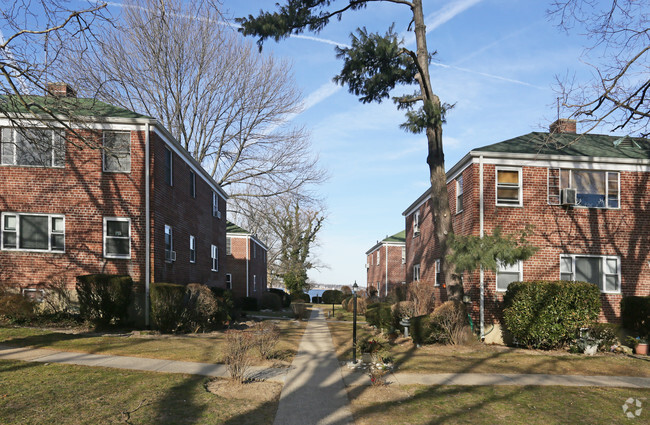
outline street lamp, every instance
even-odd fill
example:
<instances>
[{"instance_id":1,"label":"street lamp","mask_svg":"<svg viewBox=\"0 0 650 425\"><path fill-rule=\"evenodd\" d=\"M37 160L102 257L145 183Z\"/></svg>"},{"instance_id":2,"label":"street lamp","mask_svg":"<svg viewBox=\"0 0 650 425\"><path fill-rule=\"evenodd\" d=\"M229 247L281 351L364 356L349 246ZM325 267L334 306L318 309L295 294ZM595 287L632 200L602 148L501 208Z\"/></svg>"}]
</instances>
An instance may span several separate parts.
<instances>
[{"instance_id":1,"label":"street lamp","mask_svg":"<svg viewBox=\"0 0 650 425\"><path fill-rule=\"evenodd\" d=\"M359 287L355 281L352 287L353 296L354 300L353 309L353 364L357 363L356 355L357 347L356 336L357 336L356 332L357 324L357 292Z\"/></svg>"}]
</instances>

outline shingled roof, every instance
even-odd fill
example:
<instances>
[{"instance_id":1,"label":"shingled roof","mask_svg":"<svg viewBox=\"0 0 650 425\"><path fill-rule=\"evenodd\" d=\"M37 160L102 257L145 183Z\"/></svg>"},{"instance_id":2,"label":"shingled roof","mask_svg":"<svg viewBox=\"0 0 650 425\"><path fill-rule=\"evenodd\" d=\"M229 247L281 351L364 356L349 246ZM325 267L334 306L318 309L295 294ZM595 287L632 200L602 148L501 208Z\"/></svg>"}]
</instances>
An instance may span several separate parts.
<instances>
[{"instance_id":1,"label":"shingled roof","mask_svg":"<svg viewBox=\"0 0 650 425\"><path fill-rule=\"evenodd\" d=\"M82 117L120 118L135 119L142 118L149 119L152 118L126 109L109 104L96 99L86 98L66 97L44 96L23 96L22 98L30 107L29 111L23 103L19 101L17 96L0 96L0 111L7 113L24 114L26 113L45 114L39 107L48 108L53 114L66 116L71 115Z\"/></svg>"}]
</instances>

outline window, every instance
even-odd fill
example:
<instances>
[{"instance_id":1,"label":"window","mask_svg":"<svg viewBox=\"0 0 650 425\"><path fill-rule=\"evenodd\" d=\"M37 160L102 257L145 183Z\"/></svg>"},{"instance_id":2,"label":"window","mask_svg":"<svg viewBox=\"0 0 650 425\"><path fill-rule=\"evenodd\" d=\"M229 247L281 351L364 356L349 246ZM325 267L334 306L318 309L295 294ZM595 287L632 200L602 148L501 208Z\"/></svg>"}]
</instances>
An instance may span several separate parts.
<instances>
[{"instance_id":1,"label":"window","mask_svg":"<svg viewBox=\"0 0 650 425\"><path fill-rule=\"evenodd\" d=\"M232 255L232 250L231 246L232 242L230 237L227 237L226 240L226 255Z\"/></svg>"},{"instance_id":2,"label":"window","mask_svg":"<svg viewBox=\"0 0 650 425\"><path fill-rule=\"evenodd\" d=\"M218 247L214 245L211 245L211 251L212 267L211 271L218 271Z\"/></svg>"},{"instance_id":3,"label":"window","mask_svg":"<svg viewBox=\"0 0 650 425\"><path fill-rule=\"evenodd\" d=\"M435 263L435 279L434 286L440 286L441 282L442 282L441 273L441 260L436 258Z\"/></svg>"},{"instance_id":4,"label":"window","mask_svg":"<svg viewBox=\"0 0 650 425\"><path fill-rule=\"evenodd\" d=\"M165 258L166 262L171 262L175 261L175 253L173 250L173 240L172 227L168 225L164 225L165 233L165 240L164 238L165 246Z\"/></svg>"},{"instance_id":5,"label":"window","mask_svg":"<svg viewBox=\"0 0 650 425\"><path fill-rule=\"evenodd\" d=\"M402 247L401 252L401 260L402 264L405 264L406 262L406 248L404 247Z\"/></svg>"},{"instance_id":6,"label":"window","mask_svg":"<svg viewBox=\"0 0 650 425\"><path fill-rule=\"evenodd\" d=\"M420 265L418 264L413 266L413 281L419 281L420 279Z\"/></svg>"},{"instance_id":7,"label":"window","mask_svg":"<svg viewBox=\"0 0 650 425\"><path fill-rule=\"evenodd\" d=\"M496 191L496 205L511 206L522 206L521 185L521 169L517 168L497 168L496 169L497 178Z\"/></svg>"},{"instance_id":8,"label":"window","mask_svg":"<svg viewBox=\"0 0 650 425\"><path fill-rule=\"evenodd\" d=\"M585 170L553 169L549 169L548 192L548 203L552 205L558 205L561 203L560 194L561 189L571 188L576 190L576 195L577 205L590 208L619 208L620 204L620 174L616 172Z\"/></svg>"},{"instance_id":9,"label":"window","mask_svg":"<svg viewBox=\"0 0 650 425\"><path fill-rule=\"evenodd\" d=\"M380 265L380 250L378 250L376 254L377 254L376 257L377 257L376 262L377 265Z\"/></svg>"},{"instance_id":10,"label":"window","mask_svg":"<svg viewBox=\"0 0 650 425\"><path fill-rule=\"evenodd\" d=\"M420 217L420 213L421 212L417 211L414 213L413 224L413 233L414 237L418 235L419 235L420 231L419 222Z\"/></svg>"},{"instance_id":11,"label":"window","mask_svg":"<svg viewBox=\"0 0 650 425\"><path fill-rule=\"evenodd\" d=\"M463 176L461 175L460 174L456 180L456 212L459 213L463 211Z\"/></svg>"},{"instance_id":12,"label":"window","mask_svg":"<svg viewBox=\"0 0 650 425\"><path fill-rule=\"evenodd\" d=\"M256 275L253 275L253 292L256 292Z\"/></svg>"},{"instance_id":13,"label":"window","mask_svg":"<svg viewBox=\"0 0 650 425\"><path fill-rule=\"evenodd\" d=\"M190 253L190 263L195 263L196 261L196 248L195 237L192 235L190 235L189 245Z\"/></svg>"},{"instance_id":14,"label":"window","mask_svg":"<svg viewBox=\"0 0 650 425\"><path fill-rule=\"evenodd\" d=\"M226 289L232 290L232 274L227 274L225 275L226 279Z\"/></svg>"},{"instance_id":15,"label":"window","mask_svg":"<svg viewBox=\"0 0 650 425\"><path fill-rule=\"evenodd\" d=\"M165 181L168 185L173 186L173 154L171 150L165 148L165 156L164 169Z\"/></svg>"},{"instance_id":16,"label":"window","mask_svg":"<svg viewBox=\"0 0 650 425\"><path fill-rule=\"evenodd\" d=\"M592 283L598 286L601 292L610 293L620 293L620 259L615 256L564 255L560 255L560 279L564 280L581 281Z\"/></svg>"},{"instance_id":17,"label":"window","mask_svg":"<svg viewBox=\"0 0 650 425\"><path fill-rule=\"evenodd\" d=\"M103 222L103 232L104 236L103 240L104 252L104 257L109 258L130 258L130 244L131 240L130 235L130 218L120 218L104 217Z\"/></svg>"},{"instance_id":18,"label":"window","mask_svg":"<svg viewBox=\"0 0 650 425\"><path fill-rule=\"evenodd\" d=\"M221 215L219 209L218 196L216 192L212 192L212 213L213 217L221 218Z\"/></svg>"},{"instance_id":19,"label":"window","mask_svg":"<svg viewBox=\"0 0 650 425\"><path fill-rule=\"evenodd\" d=\"M131 171L131 151L130 132L123 132L105 131L103 134L103 171L108 172L123 172L127 173Z\"/></svg>"},{"instance_id":20,"label":"window","mask_svg":"<svg viewBox=\"0 0 650 425\"><path fill-rule=\"evenodd\" d=\"M253 258L256 258L256 253L257 249L256 248L257 246L255 242L253 242Z\"/></svg>"},{"instance_id":21,"label":"window","mask_svg":"<svg viewBox=\"0 0 650 425\"><path fill-rule=\"evenodd\" d=\"M5 165L31 166L46 167L64 167L65 163L65 140L59 132L48 129L24 129L2 128L1 132L0 155L0 164Z\"/></svg>"},{"instance_id":22,"label":"window","mask_svg":"<svg viewBox=\"0 0 650 425\"><path fill-rule=\"evenodd\" d=\"M190 170L189 178L190 188L189 187L191 197L194 198L196 197L196 183L195 174L194 172Z\"/></svg>"},{"instance_id":23,"label":"window","mask_svg":"<svg viewBox=\"0 0 650 425\"><path fill-rule=\"evenodd\" d=\"M42 251L63 252L65 249L65 220L63 215L32 214L10 213L2 213L2 249L9 249L31 251Z\"/></svg>"},{"instance_id":24,"label":"window","mask_svg":"<svg viewBox=\"0 0 650 425\"><path fill-rule=\"evenodd\" d=\"M514 264L508 265L498 260L497 265L496 287L497 291L506 291L509 283L514 282L523 281L523 263L520 261L518 261Z\"/></svg>"}]
</instances>

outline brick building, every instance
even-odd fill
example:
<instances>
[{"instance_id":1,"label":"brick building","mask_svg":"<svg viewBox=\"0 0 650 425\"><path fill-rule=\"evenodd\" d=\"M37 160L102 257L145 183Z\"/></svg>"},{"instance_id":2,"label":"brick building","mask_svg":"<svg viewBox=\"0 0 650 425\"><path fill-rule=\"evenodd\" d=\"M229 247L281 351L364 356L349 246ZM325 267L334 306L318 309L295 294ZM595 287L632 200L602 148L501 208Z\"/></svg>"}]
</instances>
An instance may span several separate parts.
<instances>
[{"instance_id":1,"label":"brick building","mask_svg":"<svg viewBox=\"0 0 650 425\"><path fill-rule=\"evenodd\" d=\"M601 321L617 322L620 318L620 301L623 296L650 294L650 174L650 142L645 139L576 133L575 120L559 120L551 126L550 133L535 132L471 151L447 172L447 184L454 231L458 234L491 234L498 225L506 234L522 229L528 224L534 225L534 235L528 240L540 250L527 261L507 267L501 265L497 273L477 271L463 277L464 292L471 297L473 318L487 340L499 340L498 322L503 296L510 281L544 279L582 280L596 284L602 292ZM434 242L430 195L428 190L404 211L406 226L406 282L417 280L428 282L436 287L436 303L446 300L446 292L439 273L440 253Z\"/></svg>"},{"instance_id":2,"label":"brick building","mask_svg":"<svg viewBox=\"0 0 650 425\"><path fill-rule=\"evenodd\" d=\"M373 287L376 288L380 297L385 297L397 285L405 284L406 245L405 247L405 232L402 231L396 234L377 242L371 249L366 252L367 284L367 288Z\"/></svg>"},{"instance_id":3,"label":"brick building","mask_svg":"<svg viewBox=\"0 0 650 425\"><path fill-rule=\"evenodd\" d=\"M236 298L243 297L249 297L260 298L263 293L267 291L267 247L257 237L246 230L228 221L226 239L226 287L232 290L233 294Z\"/></svg>"},{"instance_id":4,"label":"brick building","mask_svg":"<svg viewBox=\"0 0 650 425\"><path fill-rule=\"evenodd\" d=\"M87 117L72 131L64 129L57 121L44 119L25 124L22 130L14 127L9 119L1 118L0 184L0 282L23 288L34 288L55 280L62 280L71 288L75 287L75 276L93 273L129 274L146 295L150 282L201 283L211 286L225 286L225 273L221 265L225 259L226 193L157 120L92 99L69 98L79 112ZM48 98L34 98L44 102Z\"/></svg>"}]
</instances>

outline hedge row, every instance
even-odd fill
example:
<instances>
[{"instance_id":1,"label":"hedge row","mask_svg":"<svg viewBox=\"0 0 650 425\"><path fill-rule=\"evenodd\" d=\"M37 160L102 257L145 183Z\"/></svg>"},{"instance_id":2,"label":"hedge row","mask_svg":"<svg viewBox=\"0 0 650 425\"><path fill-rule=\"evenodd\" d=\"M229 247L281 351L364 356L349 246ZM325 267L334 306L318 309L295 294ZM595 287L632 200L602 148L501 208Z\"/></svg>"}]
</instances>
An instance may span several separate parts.
<instances>
[{"instance_id":1,"label":"hedge row","mask_svg":"<svg viewBox=\"0 0 650 425\"><path fill-rule=\"evenodd\" d=\"M132 299L133 289L133 282L130 276L126 275L90 274L92 275L86 275L78 276L76 286L79 302L81 317L93 323L97 326L104 326L114 323L122 323L126 321L128 314L128 309Z\"/></svg>"},{"instance_id":2,"label":"hedge row","mask_svg":"<svg viewBox=\"0 0 650 425\"><path fill-rule=\"evenodd\" d=\"M629 296L623 298L621 301L621 315L623 327L641 336L650 337L650 296L640 297L642 296Z\"/></svg>"},{"instance_id":3,"label":"hedge row","mask_svg":"<svg viewBox=\"0 0 650 425\"><path fill-rule=\"evenodd\" d=\"M591 326L597 320L601 307L600 292L597 286L586 282L558 281L530 281L528 282L514 282L509 285L504 298L503 322L506 328L516 339L519 343L531 347L547 349L560 347L575 337L578 328Z\"/></svg>"}]
</instances>

